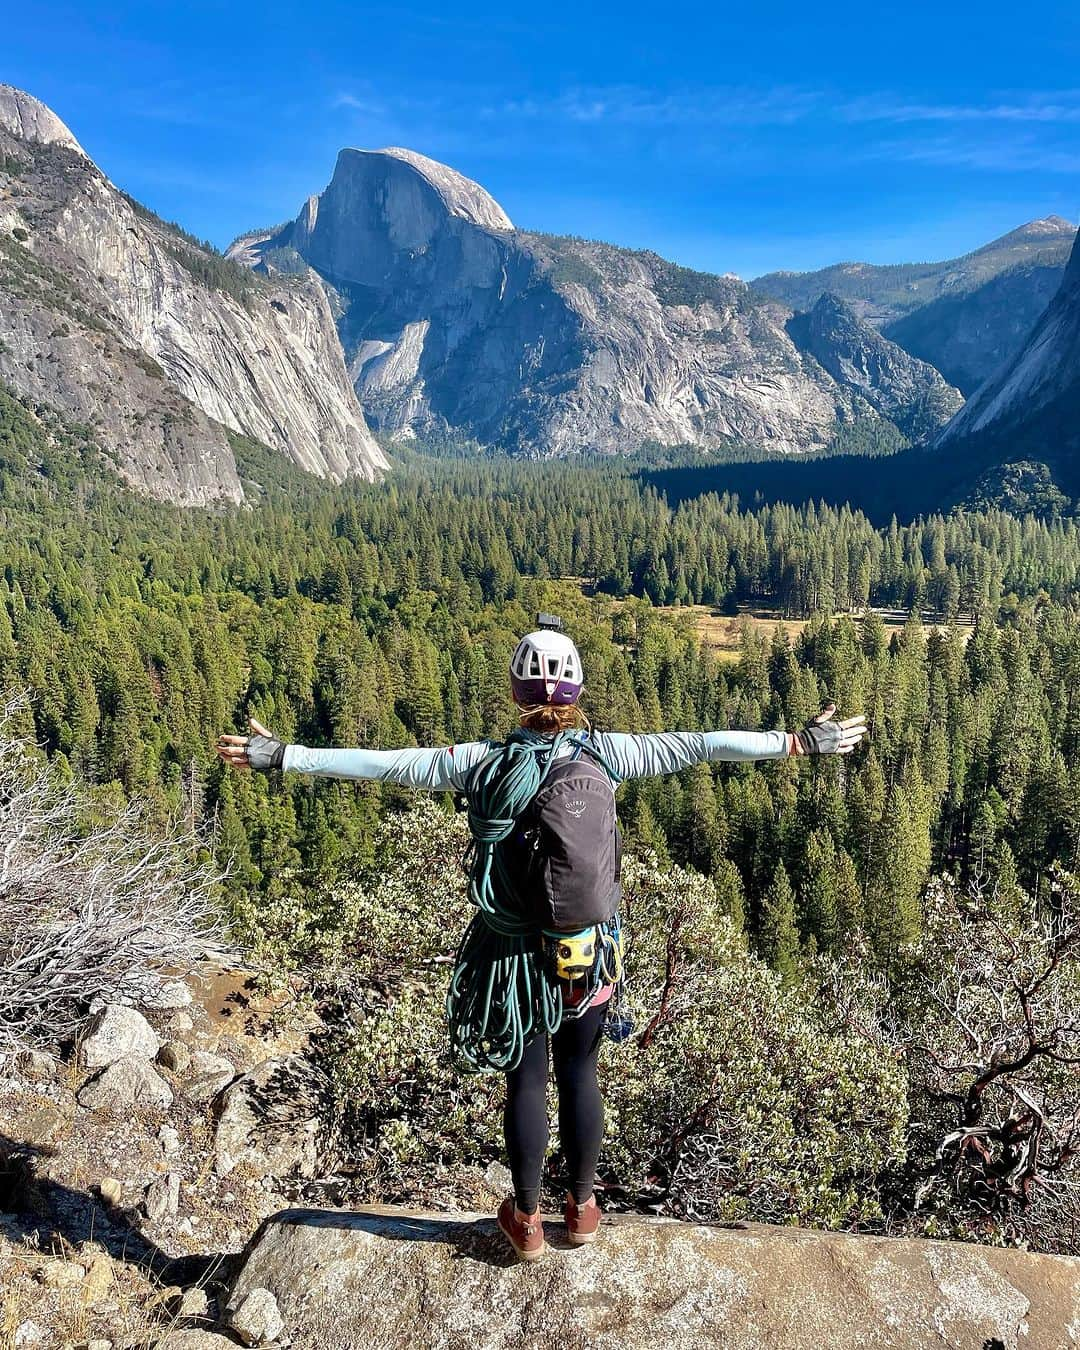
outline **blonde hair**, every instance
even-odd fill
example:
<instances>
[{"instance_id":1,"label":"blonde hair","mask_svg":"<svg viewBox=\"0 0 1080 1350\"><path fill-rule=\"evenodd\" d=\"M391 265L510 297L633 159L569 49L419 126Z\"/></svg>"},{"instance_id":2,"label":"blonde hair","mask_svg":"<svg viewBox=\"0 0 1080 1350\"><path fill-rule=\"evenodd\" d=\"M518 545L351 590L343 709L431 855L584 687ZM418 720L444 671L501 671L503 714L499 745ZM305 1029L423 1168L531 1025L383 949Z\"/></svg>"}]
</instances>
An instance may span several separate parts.
<instances>
[{"instance_id":1,"label":"blonde hair","mask_svg":"<svg viewBox=\"0 0 1080 1350\"><path fill-rule=\"evenodd\" d=\"M575 704L566 705L536 704L522 705L518 704L519 722L525 728L541 734L547 734L576 729L591 731L591 723L582 709Z\"/></svg>"}]
</instances>

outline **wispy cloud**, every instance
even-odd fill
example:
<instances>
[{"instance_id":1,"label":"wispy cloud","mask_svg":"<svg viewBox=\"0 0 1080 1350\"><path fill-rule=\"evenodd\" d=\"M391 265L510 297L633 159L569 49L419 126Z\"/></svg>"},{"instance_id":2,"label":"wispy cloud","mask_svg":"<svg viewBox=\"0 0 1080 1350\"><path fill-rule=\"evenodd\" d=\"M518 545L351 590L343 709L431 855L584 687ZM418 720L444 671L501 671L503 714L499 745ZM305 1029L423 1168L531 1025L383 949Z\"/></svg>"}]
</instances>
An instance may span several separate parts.
<instances>
[{"instance_id":1,"label":"wispy cloud","mask_svg":"<svg viewBox=\"0 0 1080 1350\"><path fill-rule=\"evenodd\" d=\"M331 101L331 106L336 109L343 108L359 113L365 116L380 117L386 116L388 109L386 103L375 97L358 95L350 92L338 92Z\"/></svg>"},{"instance_id":2,"label":"wispy cloud","mask_svg":"<svg viewBox=\"0 0 1080 1350\"><path fill-rule=\"evenodd\" d=\"M872 158L891 159L913 163L1005 173L1020 173L1039 171L1055 174L1080 175L1080 151L1049 146L1029 137L975 141L956 137L941 137L928 140L885 141L873 147L871 152Z\"/></svg>"},{"instance_id":3,"label":"wispy cloud","mask_svg":"<svg viewBox=\"0 0 1080 1350\"><path fill-rule=\"evenodd\" d=\"M984 103L958 103L924 102L899 99L889 94L877 94L848 100L836 109L840 117L849 122L928 123L1013 123L1066 124L1080 122L1080 91L1056 91L1044 93L1033 93L1022 99L1008 100L991 100Z\"/></svg>"},{"instance_id":4,"label":"wispy cloud","mask_svg":"<svg viewBox=\"0 0 1080 1350\"><path fill-rule=\"evenodd\" d=\"M508 99L485 102L481 108L486 117L549 118L578 123L607 123L625 125L668 126L704 124L749 126L789 124L801 120L823 104L824 95L818 90L783 86L760 89L732 87L662 92L629 85L624 86L572 88L544 98Z\"/></svg>"},{"instance_id":5,"label":"wispy cloud","mask_svg":"<svg viewBox=\"0 0 1080 1350\"><path fill-rule=\"evenodd\" d=\"M368 88L339 91L331 100L332 106L370 117L390 117L410 113L479 117L486 121L547 121L574 124L649 127L708 126L768 127L808 122L851 124L1031 124L1048 126L1080 123L1080 90L1034 92L1020 96L991 96L984 102L944 102L905 97L886 90L838 100L828 89L805 86L710 86L665 90L627 84L608 86L577 86L541 95L518 97L499 91L447 86L418 99Z\"/></svg>"}]
</instances>

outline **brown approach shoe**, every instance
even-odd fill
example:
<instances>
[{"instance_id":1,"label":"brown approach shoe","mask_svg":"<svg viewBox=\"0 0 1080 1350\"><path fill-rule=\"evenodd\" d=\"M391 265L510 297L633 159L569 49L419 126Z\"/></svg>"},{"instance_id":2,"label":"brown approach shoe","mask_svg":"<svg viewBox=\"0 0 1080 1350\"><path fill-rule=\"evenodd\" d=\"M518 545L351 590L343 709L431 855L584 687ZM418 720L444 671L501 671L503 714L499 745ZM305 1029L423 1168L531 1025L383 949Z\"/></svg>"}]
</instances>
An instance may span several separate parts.
<instances>
[{"instance_id":1,"label":"brown approach shoe","mask_svg":"<svg viewBox=\"0 0 1080 1350\"><path fill-rule=\"evenodd\" d=\"M595 1241L602 1214L593 1195L582 1207L577 1205L572 1195L568 1195L564 1211L566 1226L569 1240L572 1245L583 1245Z\"/></svg>"},{"instance_id":2,"label":"brown approach shoe","mask_svg":"<svg viewBox=\"0 0 1080 1350\"><path fill-rule=\"evenodd\" d=\"M525 1215L517 1209L513 1197L508 1197L501 1204L497 1217L498 1225L522 1261L533 1261L538 1259L545 1253L546 1246L539 1208L532 1216Z\"/></svg>"}]
</instances>

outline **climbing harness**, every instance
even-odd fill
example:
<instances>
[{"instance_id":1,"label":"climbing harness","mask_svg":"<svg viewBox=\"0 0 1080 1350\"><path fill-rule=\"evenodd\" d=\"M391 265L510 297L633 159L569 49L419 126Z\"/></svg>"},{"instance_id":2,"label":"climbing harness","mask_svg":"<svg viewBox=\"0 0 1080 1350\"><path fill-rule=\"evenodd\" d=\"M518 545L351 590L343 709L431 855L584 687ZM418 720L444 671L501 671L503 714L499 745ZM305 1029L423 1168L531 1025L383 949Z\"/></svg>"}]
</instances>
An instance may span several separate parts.
<instances>
[{"instance_id":1,"label":"climbing harness","mask_svg":"<svg viewBox=\"0 0 1080 1350\"><path fill-rule=\"evenodd\" d=\"M471 774L467 789L469 825L473 840L469 857L468 897L477 910L461 943L446 1000L452 1050L461 1067L472 1072L510 1072L520 1063L526 1042L538 1033L555 1034L565 1017L580 1017L603 987L622 976L621 942L618 915L571 933L545 932L521 874L520 855L504 847L543 786L563 747L569 744L598 760L614 782L618 777L592 746L567 731L550 738L525 729L513 733L503 745L495 745ZM564 997L564 977L581 997L572 1002Z\"/></svg>"}]
</instances>

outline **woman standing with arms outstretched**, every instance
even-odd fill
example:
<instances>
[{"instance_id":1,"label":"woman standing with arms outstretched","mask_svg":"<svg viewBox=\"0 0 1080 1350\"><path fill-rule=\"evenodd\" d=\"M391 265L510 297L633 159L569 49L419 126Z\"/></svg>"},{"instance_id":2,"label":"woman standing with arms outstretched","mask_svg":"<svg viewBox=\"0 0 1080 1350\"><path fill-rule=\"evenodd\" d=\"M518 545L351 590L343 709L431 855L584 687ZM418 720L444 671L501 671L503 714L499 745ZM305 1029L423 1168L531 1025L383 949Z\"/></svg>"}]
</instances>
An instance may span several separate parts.
<instances>
[{"instance_id":1,"label":"woman standing with arms outstretched","mask_svg":"<svg viewBox=\"0 0 1080 1350\"><path fill-rule=\"evenodd\" d=\"M281 742L252 718L250 736L220 735L216 752L232 767L370 780L466 794L475 844L468 895L478 911L460 948L448 998L451 1037L458 1059L468 1069L502 1071L507 1078L504 1133L515 1193L498 1210L498 1225L522 1260L536 1260L546 1249L539 1209L542 1169L548 1142L546 1095L550 1044L558 1093L559 1132L571 1179L564 1214L569 1240L576 1245L594 1240L601 1216L592 1192L603 1133L603 1108L597 1077L597 1058L609 1001L622 972L618 916L620 845L613 791L625 779L670 774L702 761L750 761L816 753L849 754L867 733L863 716L837 721L831 704L802 731L667 732L641 735L592 731L579 705L584 679L578 650L553 616L540 615L537 630L522 638L510 662L510 686L522 728L502 743L481 740L437 749L319 749Z\"/></svg>"}]
</instances>

